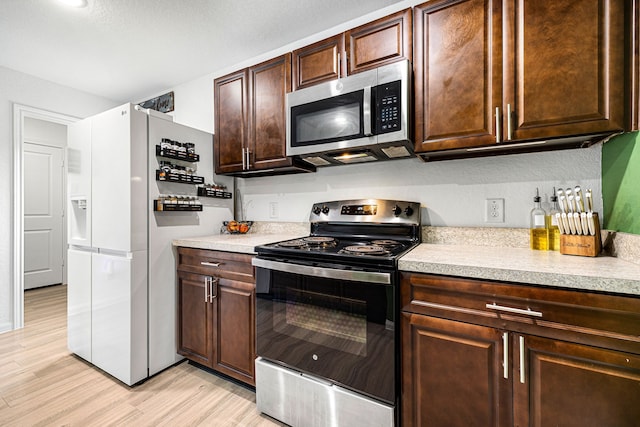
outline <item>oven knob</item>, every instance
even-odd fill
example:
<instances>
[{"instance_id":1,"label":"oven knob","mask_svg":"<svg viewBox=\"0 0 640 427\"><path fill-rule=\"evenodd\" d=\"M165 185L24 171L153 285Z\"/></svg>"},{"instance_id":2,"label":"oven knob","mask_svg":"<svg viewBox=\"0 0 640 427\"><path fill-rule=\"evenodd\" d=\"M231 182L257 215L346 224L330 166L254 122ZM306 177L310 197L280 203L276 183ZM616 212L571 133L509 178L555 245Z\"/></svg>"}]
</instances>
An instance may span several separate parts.
<instances>
[{"instance_id":1,"label":"oven knob","mask_svg":"<svg viewBox=\"0 0 640 427\"><path fill-rule=\"evenodd\" d=\"M411 206L407 206L404 211L407 216L411 216L413 213L414 212L412 207Z\"/></svg>"},{"instance_id":2,"label":"oven knob","mask_svg":"<svg viewBox=\"0 0 640 427\"><path fill-rule=\"evenodd\" d=\"M326 215L327 214L328 214L330 210L328 206L323 206L322 211L322 213Z\"/></svg>"},{"instance_id":3,"label":"oven knob","mask_svg":"<svg viewBox=\"0 0 640 427\"><path fill-rule=\"evenodd\" d=\"M392 211L395 216L399 216L402 212L402 209L397 205L396 204L392 210Z\"/></svg>"},{"instance_id":4,"label":"oven knob","mask_svg":"<svg viewBox=\"0 0 640 427\"><path fill-rule=\"evenodd\" d=\"M312 211L315 215L319 215L321 211L321 208L318 206L314 206Z\"/></svg>"}]
</instances>

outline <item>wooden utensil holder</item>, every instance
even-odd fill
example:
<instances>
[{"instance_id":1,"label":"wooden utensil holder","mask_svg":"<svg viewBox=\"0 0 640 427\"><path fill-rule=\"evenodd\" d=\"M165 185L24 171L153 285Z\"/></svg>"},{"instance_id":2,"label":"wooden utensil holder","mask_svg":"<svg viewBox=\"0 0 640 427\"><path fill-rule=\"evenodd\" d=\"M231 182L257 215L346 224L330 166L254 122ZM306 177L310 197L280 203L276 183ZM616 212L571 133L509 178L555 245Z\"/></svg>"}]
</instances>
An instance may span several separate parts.
<instances>
[{"instance_id":1,"label":"wooden utensil holder","mask_svg":"<svg viewBox=\"0 0 640 427\"><path fill-rule=\"evenodd\" d=\"M595 235L578 235L562 234L560 237L560 254L596 257L600 252L602 247L601 238L601 233L599 221L597 213L593 213L593 219L595 226Z\"/></svg>"}]
</instances>

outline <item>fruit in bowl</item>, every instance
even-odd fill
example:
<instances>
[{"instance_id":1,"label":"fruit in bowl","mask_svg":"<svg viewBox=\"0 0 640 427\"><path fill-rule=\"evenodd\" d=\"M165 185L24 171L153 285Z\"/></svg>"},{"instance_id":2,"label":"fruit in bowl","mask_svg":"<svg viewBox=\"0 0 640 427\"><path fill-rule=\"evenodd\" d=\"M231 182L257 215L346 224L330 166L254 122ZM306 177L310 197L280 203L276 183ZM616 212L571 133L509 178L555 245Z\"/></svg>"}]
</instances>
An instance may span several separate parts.
<instances>
[{"instance_id":1,"label":"fruit in bowl","mask_svg":"<svg viewBox=\"0 0 640 427\"><path fill-rule=\"evenodd\" d=\"M231 221L227 221L223 222L224 227L226 227L226 232L233 234L243 234L247 233L250 229L253 221L237 221L233 220Z\"/></svg>"}]
</instances>

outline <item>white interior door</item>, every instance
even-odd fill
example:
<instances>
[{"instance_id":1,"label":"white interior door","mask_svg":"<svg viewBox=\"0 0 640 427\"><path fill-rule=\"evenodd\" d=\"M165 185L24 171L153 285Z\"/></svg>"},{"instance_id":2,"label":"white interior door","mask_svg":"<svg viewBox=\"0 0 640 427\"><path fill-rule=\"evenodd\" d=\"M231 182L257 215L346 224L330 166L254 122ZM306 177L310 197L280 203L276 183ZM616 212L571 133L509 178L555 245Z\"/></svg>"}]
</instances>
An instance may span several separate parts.
<instances>
[{"instance_id":1,"label":"white interior door","mask_svg":"<svg viewBox=\"0 0 640 427\"><path fill-rule=\"evenodd\" d=\"M24 224L24 288L29 289L63 282L63 185L63 160L61 148L24 142L23 146Z\"/></svg>"}]
</instances>

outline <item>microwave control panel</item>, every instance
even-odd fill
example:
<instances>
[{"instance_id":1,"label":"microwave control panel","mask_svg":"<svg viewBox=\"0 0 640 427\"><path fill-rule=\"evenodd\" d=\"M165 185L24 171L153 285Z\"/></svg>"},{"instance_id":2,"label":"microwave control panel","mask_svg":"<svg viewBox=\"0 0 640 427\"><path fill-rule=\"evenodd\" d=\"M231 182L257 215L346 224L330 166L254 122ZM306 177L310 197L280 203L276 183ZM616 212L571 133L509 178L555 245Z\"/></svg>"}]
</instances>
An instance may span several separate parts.
<instances>
[{"instance_id":1,"label":"microwave control panel","mask_svg":"<svg viewBox=\"0 0 640 427\"><path fill-rule=\"evenodd\" d=\"M396 81L379 85L374 88L374 92L376 109L376 122L375 124L376 134L382 134L401 130L401 81Z\"/></svg>"}]
</instances>

